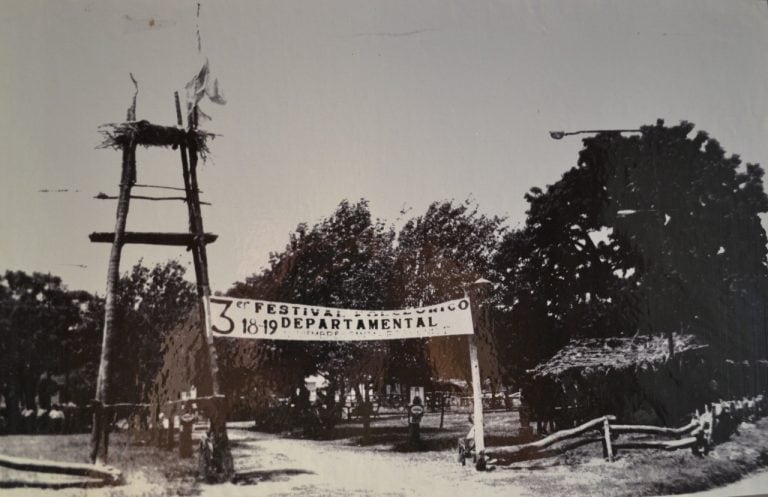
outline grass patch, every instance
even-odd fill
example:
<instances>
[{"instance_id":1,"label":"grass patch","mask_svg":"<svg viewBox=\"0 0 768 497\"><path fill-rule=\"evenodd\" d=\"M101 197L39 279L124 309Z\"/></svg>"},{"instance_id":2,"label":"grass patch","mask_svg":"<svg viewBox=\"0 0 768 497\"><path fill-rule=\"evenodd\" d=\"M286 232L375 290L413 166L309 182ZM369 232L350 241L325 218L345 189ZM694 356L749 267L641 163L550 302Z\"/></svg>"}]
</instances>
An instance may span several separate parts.
<instances>
[{"instance_id":1,"label":"grass patch","mask_svg":"<svg viewBox=\"0 0 768 497\"><path fill-rule=\"evenodd\" d=\"M768 465L768 419L762 419L756 423L742 425L741 433L715 448L708 456L694 456L689 449L670 452L655 450L623 450L618 452L616 460L611 463L602 460L600 444L582 447L563 455L547 459L517 463L506 469L515 473L515 481L532 491L533 495L550 495L573 496L587 495L626 496L668 495L701 491L737 481L745 475Z\"/></svg>"},{"instance_id":2,"label":"grass patch","mask_svg":"<svg viewBox=\"0 0 768 497\"><path fill-rule=\"evenodd\" d=\"M768 466L768 417L753 423L742 424L740 432L705 456L695 456L687 449L671 452L635 449L618 451L615 462L609 463L602 459L602 446L598 443L589 444L561 455L520 462L507 466L499 466L490 484L494 486L520 485L530 490L532 495L582 496L587 495L626 496L667 495L700 491L738 481L746 474ZM340 425L334 438L351 445L367 446L376 445L378 449L404 453L415 460L430 458L429 453L455 451L457 438L465 435L469 426L464 413L446 413L443 429L439 429L439 414L426 415L422 426L423 443L415 447L408 439L408 431L405 418L376 420L372 424L367 441L362 435L362 426L358 424ZM508 445L527 442L518 437L519 425L516 413L499 411L485 414L486 449L492 454L494 446Z\"/></svg>"},{"instance_id":3,"label":"grass patch","mask_svg":"<svg viewBox=\"0 0 768 497\"><path fill-rule=\"evenodd\" d=\"M110 437L108 463L122 470L126 480L126 486L88 489L88 496L109 496L120 497L137 495L137 490L146 495L171 496L192 496L200 494L196 480L197 459L180 459L176 450L172 451L161 449L148 443L147 435L136 436L128 433L112 433ZM2 437L2 454L13 456L70 462L87 463L88 459L90 439L90 434L78 434L74 435L15 435ZM51 477L34 473L15 471L0 467L0 480L26 482L33 488L38 481L48 481Z\"/></svg>"}]
</instances>

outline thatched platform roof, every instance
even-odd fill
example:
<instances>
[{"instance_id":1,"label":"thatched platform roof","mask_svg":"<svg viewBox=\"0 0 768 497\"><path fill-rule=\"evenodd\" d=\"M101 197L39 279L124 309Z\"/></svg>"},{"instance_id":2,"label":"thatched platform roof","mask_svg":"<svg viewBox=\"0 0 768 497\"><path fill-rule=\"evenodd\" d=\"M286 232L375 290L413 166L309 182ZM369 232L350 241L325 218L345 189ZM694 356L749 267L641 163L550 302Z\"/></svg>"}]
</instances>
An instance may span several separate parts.
<instances>
[{"instance_id":1,"label":"thatched platform roof","mask_svg":"<svg viewBox=\"0 0 768 497\"><path fill-rule=\"evenodd\" d=\"M586 373L599 370L619 370L646 365L655 366L667 361L669 352L667 336L638 336L631 338L616 337L605 339L587 339L573 340L547 361L540 364L528 372L534 377L548 377L555 378L570 372ZM675 354L680 354L708 347L697 342L692 335L675 333L673 337Z\"/></svg>"},{"instance_id":2,"label":"thatched platform roof","mask_svg":"<svg viewBox=\"0 0 768 497\"><path fill-rule=\"evenodd\" d=\"M194 146L203 156L208 150L206 142L208 138L215 138L214 134L196 129L190 130L173 126L164 126L153 124L145 120L139 121L129 121L121 123L111 123L100 126L99 131L105 136L100 148L120 148L130 143L145 146L155 146L176 148L181 145L188 146Z\"/></svg>"}]
</instances>

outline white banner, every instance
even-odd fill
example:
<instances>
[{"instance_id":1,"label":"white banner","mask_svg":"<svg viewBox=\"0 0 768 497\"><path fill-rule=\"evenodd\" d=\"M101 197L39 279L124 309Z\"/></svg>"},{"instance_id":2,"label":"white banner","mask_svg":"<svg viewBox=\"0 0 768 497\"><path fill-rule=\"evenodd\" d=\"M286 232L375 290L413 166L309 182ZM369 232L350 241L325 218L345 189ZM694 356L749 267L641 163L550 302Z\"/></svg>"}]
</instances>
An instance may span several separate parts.
<instances>
[{"instance_id":1,"label":"white banner","mask_svg":"<svg viewBox=\"0 0 768 497\"><path fill-rule=\"evenodd\" d=\"M473 330L469 299L465 298L421 308L391 311L377 311L355 310L222 297L210 297L211 329L213 337L280 340L313 341L353 341L422 338L427 337L472 334Z\"/></svg>"}]
</instances>

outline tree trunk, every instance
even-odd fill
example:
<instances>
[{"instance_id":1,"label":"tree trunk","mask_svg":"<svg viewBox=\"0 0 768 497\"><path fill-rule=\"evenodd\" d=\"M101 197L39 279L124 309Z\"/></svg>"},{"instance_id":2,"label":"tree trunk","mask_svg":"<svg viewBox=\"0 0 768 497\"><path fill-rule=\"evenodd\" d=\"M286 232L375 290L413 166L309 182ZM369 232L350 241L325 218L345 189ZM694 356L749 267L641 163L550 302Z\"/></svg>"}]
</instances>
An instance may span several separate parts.
<instances>
[{"instance_id":1,"label":"tree trunk","mask_svg":"<svg viewBox=\"0 0 768 497\"><path fill-rule=\"evenodd\" d=\"M67 366L64 377L64 385L60 397L60 404L63 405L67 403L71 400L70 389L70 370Z\"/></svg>"},{"instance_id":2,"label":"tree trunk","mask_svg":"<svg viewBox=\"0 0 768 497\"><path fill-rule=\"evenodd\" d=\"M11 378L5 393L5 398L7 407L8 423L8 433L13 434L18 433L20 426L20 414L18 393L18 389L15 384L16 380Z\"/></svg>"},{"instance_id":3,"label":"tree trunk","mask_svg":"<svg viewBox=\"0 0 768 497\"><path fill-rule=\"evenodd\" d=\"M354 388L358 402L358 411L360 414L363 425L363 438L367 440L370 430L370 419L368 395L367 388L364 389L367 390L363 393L360 388L360 384L356 382Z\"/></svg>"},{"instance_id":4,"label":"tree trunk","mask_svg":"<svg viewBox=\"0 0 768 497\"><path fill-rule=\"evenodd\" d=\"M338 417L339 421L343 419L343 411L346 406L347 398L347 389L346 382L342 379L340 379L338 385L339 396L339 400L337 405L338 413L339 411Z\"/></svg>"},{"instance_id":5,"label":"tree trunk","mask_svg":"<svg viewBox=\"0 0 768 497\"><path fill-rule=\"evenodd\" d=\"M446 399L444 394L440 393L439 399L440 398L441 409L440 422L439 429L443 430L444 424L444 419L445 407Z\"/></svg>"},{"instance_id":6,"label":"tree trunk","mask_svg":"<svg viewBox=\"0 0 768 497\"><path fill-rule=\"evenodd\" d=\"M151 414L150 414L152 426L152 440L153 444L157 444L159 446L161 430L160 424L159 411L159 404L153 404L150 409L151 409Z\"/></svg>"}]
</instances>

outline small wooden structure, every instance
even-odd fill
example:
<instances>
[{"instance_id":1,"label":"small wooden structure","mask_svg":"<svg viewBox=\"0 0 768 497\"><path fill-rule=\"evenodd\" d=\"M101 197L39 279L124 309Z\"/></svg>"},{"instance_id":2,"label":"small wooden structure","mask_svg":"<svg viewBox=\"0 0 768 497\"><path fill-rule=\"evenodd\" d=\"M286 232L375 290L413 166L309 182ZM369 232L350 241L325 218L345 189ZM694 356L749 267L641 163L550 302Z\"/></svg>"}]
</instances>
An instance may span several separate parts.
<instances>
[{"instance_id":1,"label":"small wooden structure","mask_svg":"<svg viewBox=\"0 0 768 497\"><path fill-rule=\"evenodd\" d=\"M698 406L717 399L709 390L709 360L706 353L708 347L691 335L673 334L674 358L669 357L669 336L644 336L573 340L548 360L528 371L527 381L523 388L524 403L530 408L531 417L539 423L539 432L564 428L568 428L607 412L615 414L622 421L647 424L658 423L669 425L675 424Z\"/></svg>"}]
</instances>

